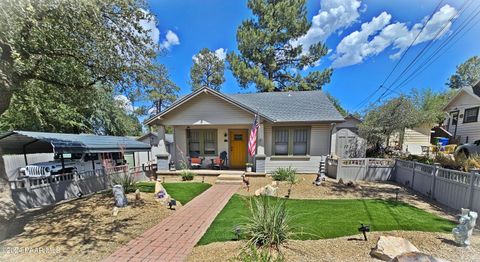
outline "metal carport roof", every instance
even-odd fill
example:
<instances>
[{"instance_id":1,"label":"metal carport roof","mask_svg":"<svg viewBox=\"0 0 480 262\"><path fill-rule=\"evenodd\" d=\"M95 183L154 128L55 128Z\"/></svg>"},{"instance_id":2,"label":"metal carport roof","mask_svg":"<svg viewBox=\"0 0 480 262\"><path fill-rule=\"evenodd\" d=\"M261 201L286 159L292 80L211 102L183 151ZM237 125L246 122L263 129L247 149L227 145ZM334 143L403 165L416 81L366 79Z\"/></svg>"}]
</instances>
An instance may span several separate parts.
<instances>
[{"instance_id":1,"label":"metal carport roof","mask_svg":"<svg viewBox=\"0 0 480 262\"><path fill-rule=\"evenodd\" d=\"M20 154L43 153L95 153L118 152L130 152L149 151L152 147L148 144L125 137L113 136L104 136L88 134L76 134L56 133L21 131L9 131L11 132L0 133L0 146L3 154Z\"/></svg>"}]
</instances>

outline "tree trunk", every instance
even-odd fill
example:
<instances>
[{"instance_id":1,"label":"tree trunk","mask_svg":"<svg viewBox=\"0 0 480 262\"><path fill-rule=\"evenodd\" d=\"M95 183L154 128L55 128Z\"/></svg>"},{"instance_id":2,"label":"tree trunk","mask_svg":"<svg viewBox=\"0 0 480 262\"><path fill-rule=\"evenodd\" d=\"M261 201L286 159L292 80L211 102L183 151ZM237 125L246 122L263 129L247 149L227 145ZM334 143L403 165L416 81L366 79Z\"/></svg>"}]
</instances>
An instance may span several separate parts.
<instances>
[{"instance_id":1,"label":"tree trunk","mask_svg":"<svg viewBox=\"0 0 480 262\"><path fill-rule=\"evenodd\" d=\"M12 91L11 91L8 89L1 87L0 88L0 116L7 110L10 104L12 96Z\"/></svg>"},{"instance_id":2,"label":"tree trunk","mask_svg":"<svg viewBox=\"0 0 480 262\"><path fill-rule=\"evenodd\" d=\"M7 234L7 230L9 223L15 216L16 212L16 208L14 203L12 197L10 186L6 172L4 163L3 158L3 154L0 148L0 240L6 239Z\"/></svg>"}]
</instances>

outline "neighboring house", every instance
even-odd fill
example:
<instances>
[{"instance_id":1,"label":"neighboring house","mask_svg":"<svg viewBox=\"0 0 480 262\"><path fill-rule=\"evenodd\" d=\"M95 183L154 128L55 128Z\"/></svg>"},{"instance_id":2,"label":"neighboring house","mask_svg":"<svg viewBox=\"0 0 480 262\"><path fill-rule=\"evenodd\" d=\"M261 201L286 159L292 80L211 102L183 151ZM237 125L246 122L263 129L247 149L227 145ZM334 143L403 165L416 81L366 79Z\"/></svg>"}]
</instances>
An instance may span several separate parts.
<instances>
[{"instance_id":1,"label":"neighboring house","mask_svg":"<svg viewBox=\"0 0 480 262\"><path fill-rule=\"evenodd\" d=\"M340 158L360 158L365 157L366 153L366 143L365 139L361 138L358 133L358 125L363 122L354 116L350 115L345 118L345 122L339 123L334 126L332 133L332 138L331 155L334 155Z\"/></svg>"},{"instance_id":2,"label":"neighboring house","mask_svg":"<svg viewBox=\"0 0 480 262\"><path fill-rule=\"evenodd\" d=\"M148 152L142 152L135 154L136 162L139 163L139 166L142 166L142 164L148 165L152 161L156 162L156 155L161 153L159 146L159 142L158 133L150 132L139 137L135 139L137 140L151 145L151 150ZM165 134L165 146L168 153L172 152L173 142L173 134Z\"/></svg>"},{"instance_id":3,"label":"neighboring house","mask_svg":"<svg viewBox=\"0 0 480 262\"><path fill-rule=\"evenodd\" d=\"M257 172L270 172L279 167L293 167L299 172L313 173L318 171L321 159L331 153L335 153L335 149L331 150L333 129L337 123L341 123L345 120L322 91L277 92L273 93L230 94L223 94L207 88L203 88L181 98L164 111L145 121L146 125L158 127L160 153L157 155L158 170L164 170L168 168L169 155L179 169L182 162L188 162L189 155L199 155L204 158L203 167L208 168L210 161L223 151L227 151L228 165L231 169L244 169L247 162L254 163ZM257 151L254 158L248 156L247 151L248 140L255 114L259 116L259 128L257 136ZM164 132L166 125L174 128L174 145L169 154L161 143L165 141Z\"/></svg>"},{"instance_id":4,"label":"neighboring house","mask_svg":"<svg viewBox=\"0 0 480 262\"><path fill-rule=\"evenodd\" d=\"M397 132L391 135L389 141L389 146L399 149L403 152L407 152L413 155L420 155L424 154L422 147L427 147L431 145L431 125L425 125L412 128L407 128L402 132Z\"/></svg>"},{"instance_id":5,"label":"neighboring house","mask_svg":"<svg viewBox=\"0 0 480 262\"><path fill-rule=\"evenodd\" d=\"M473 86L463 87L449 102L444 108L444 110L448 115L448 116L444 123L444 127L452 136L455 143L461 144L475 141L480 139L480 124L479 119L480 97L480 81Z\"/></svg>"}]
</instances>

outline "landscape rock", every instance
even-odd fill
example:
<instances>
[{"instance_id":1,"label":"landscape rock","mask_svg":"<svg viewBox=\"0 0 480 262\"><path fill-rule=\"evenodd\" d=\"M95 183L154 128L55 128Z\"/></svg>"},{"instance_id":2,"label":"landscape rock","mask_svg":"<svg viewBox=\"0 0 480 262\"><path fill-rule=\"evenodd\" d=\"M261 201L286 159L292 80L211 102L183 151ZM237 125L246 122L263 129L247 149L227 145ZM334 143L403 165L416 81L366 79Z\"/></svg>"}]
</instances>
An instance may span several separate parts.
<instances>
[{"instance_id":1,"label":"landscape rock","mask_svg":"<svg viewBox=\"0 0 480 262\"><path fill-rule=\"evenodd\" d=\"M415 252L420 251L416 247L407 240L403 238L390 236L380 236L376 246L371 252L370 255L381 260L390 261L396 257L402 254L411 252Z\"/></svg>"},{"instance_id":2,"label":"landscape rock","mask_svg":"<svg viewBox=\"0 0 480 262\"><path fill-rule=\"evenodd\" d=\"M260 188L255 191L255 196L261 196L259 195L266 196L275 196L277 192L277 187L274 187L270 185L266 185L266 186Z\"/></svg>"},{"instance_id":3,"label":"landscape rock","mask_svg":"<svg viewBox=\"0 0 480 262\"><path fill-rule=\"evenodd\" d=\"M344 182L342 178L341 177L338 181L338 184L344 184Z\"/></svg>"},{"instance_id":4,"label":"landscape rock","mask_svg":"<svg viewBox=\"0 0 480 262\"><path fill-rule=\"evenodd\" d=\"M392 261L395 262L448 262L448 260L437 258L421 252L407 252L409 253L404 253L395 257Z\"/></svg>"}]
</instances>

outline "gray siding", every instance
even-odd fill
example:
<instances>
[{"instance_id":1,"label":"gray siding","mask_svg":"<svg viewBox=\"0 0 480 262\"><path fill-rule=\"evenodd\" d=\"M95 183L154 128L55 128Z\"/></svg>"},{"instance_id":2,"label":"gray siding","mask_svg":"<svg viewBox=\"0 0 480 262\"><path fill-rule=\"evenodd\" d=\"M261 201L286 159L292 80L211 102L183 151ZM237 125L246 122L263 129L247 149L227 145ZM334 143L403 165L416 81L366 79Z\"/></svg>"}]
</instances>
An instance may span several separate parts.
<instances>
[{"instance_id":1,"label":"gray siding","mask_svg":"<svg viewBox=\"0 0 480 262\"><path fill-rule=\"evenodd\" d=\"M241 108L231 104L209 93L205 93L197 96L184 104L179 106L166 115L161 121L163 125L169 126L180 125L198 126L205 125L220 125L243 124L251 124L253 120L253 114L250 113Z\"/></svg>"}]
</instances>

